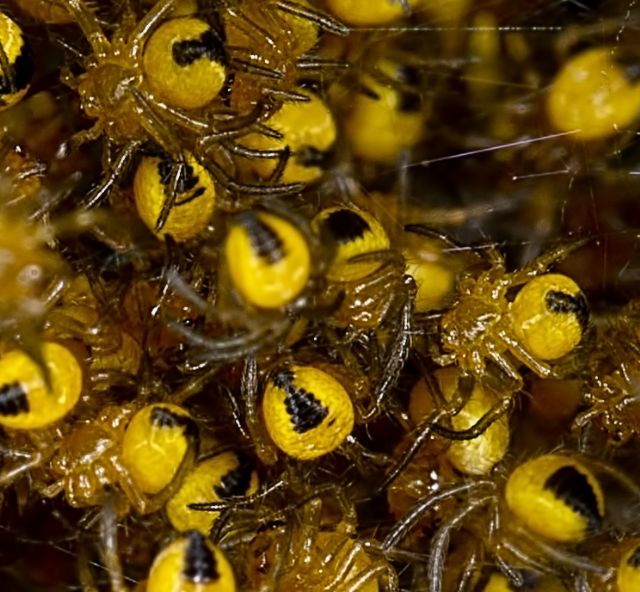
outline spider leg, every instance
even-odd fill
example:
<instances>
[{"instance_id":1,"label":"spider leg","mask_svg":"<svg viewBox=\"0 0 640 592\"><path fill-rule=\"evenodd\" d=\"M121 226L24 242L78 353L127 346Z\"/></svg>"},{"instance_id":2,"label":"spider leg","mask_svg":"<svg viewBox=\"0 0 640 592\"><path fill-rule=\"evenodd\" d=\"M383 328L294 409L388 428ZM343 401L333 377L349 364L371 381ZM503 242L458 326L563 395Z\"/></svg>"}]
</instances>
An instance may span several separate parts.
<instances>
[{"instance_id":1,"label":"spider leg","mask_svg":"<svg viewBox=\"0 0 640 592\"><path fill-rule=\"evenodd\" d=\"M533 371L542 378L550 378L553 374L553 370L548 364L539 361L525 350L520 343L505 330L499 330L497 336L515 358ZM518 391L522 386L522 377L513 364L502 354L496 354L494 361L511 377L515 379L518 386Z\"/></svg>"},{"instance_id":2,"label":"spider leg","mask_svg":"<svg viewBox=\"0 0 640 592\"><path fill-rule=\"evenodd\" d=\"M101 121L99 120L89 128L81 130L73 134L69 141L69 146L71 151L76 151L83 145L98 140L103 134L104 127Z\"/></svg>"},{"instance_id":3,"label":"spider leg","mask_svg":"<svg viewBox=\"0 0 640 592\"><path fill-rule=\"evenodd\" d=\"M259 458L267 466L274 464L277 460L277 452L268 439L261 416L258 399L258 375L257 362L255 356L247 356L245 362L242 375L241 386L241 399L244 403L245 411L245 419L247 427Z\"/></svg>"},{"instance_id":4,"label":"spider leg","mask_svg":"<svg viewBox=\"0 0 640 592\"><path fill-rule=\"evenodd\" d=\"M148 97L136 87L132 85L127 88L133 97L137 107L136 113L141 125L151 138L169 154L171 158L177 161L184 160L183 151L176 138L175 133L163 122L154 109L151 104Z\"/></svg>"},{"instance_id":5,"label":"spider leg","mask_svg":"<svg viewBox=\"0 0 640 592\"><path fill-rule=\"evenodd\" d=\"M579 239L569 244L562 244L544 253L517 271L511 273L510 277L513 285L519 285L527 282L537 276L546 272L551 265L565 258L574 251L588 243L590 239Z\"/></svg>"},{"instance_id":6,"label":"spider leg","mask_svg":"<svg viewBox=\"0 0 640 592\"><path fill-rule=\"evenodd\" d=\"M430 558L427 569L428 588L429 592L441 592L442 588L445 562L451 533L455 529L462 523L467 516L477 509L489 503L495 501L495 496L489 495L470 501L468 505L448 519L436 532L432 539L430 550Z\"/></svg>"},{"instance_id":7,"label":"spider leg","mask_svg":"<svg viewBox=\"0 0 640 592\"><path fill-rule=\"evenodd\" d=\"M385 398L396 384L410 352L411 342L412 317L416 287L412 276L404 275L404 284L406 288L405 301L398 320L394 340L388 348L388 352L383 364L382 380L377 382L373 395L375 406L375 410L379 410Z\"/></svg>"},{"instance_id":8,"label":"spider leg","mask_svg":"<svg viewBox=\"0 0 640 592\"><path fill-rule=\"evenodd\" d=\"M185 176L186 172L186 163L183 161L177 161L171 163L171 172L168 184L164 188L164 198L162 208L155 225L154 232L160 232L165 225L178 196L178 186L179 180Z\"/></svg>"},{"instance_id":9,"label":"spider leg","mask_svg":"<svg viewBox=\"0 0 640 592\"><path fill-rule=\"evenodd\" d=\"M309 102L311 99L306 95L293 91L276 88L266 86L261 90L264 96L284 102L296 102L300 103Z\"/></svg>"},{"instance_id":10,"label":"spider leg","mask_svg":"<svg viewBox=\"0 0 640 592\"><path fill-rule=\"evenodd\" d=\"M100 514L100 534L101 546L100 550L108 574L112 592L130 592L124 581L124 576L118 550L118 530L117 515L115 507L114 492L109 492L106 496L106 500L101 509Z\"/></svg>"},{"instance_id":11,"label":"spider leg","mask_svg":"<svg viewBox=\"0 0 640 592\"><path fill-rule=\"evenodd\" d=\"M491 425L509 411L512 405L513 400L511 396L506 396L501 399L484 415L472 426L468 429L457 431L434 422L430 427L432 432L443 438L450 440L472 440L483 434Z\"/></svg>"},{"instance_id":12,"label":"spider leg","mask_svg":"<svg viewBox=\"0 0 640 592\"><path fill-rule=\"evenodd\" d=\"M110 44L103 31L99 21L92 10L81 0L59 0L60 2L72 16L81 29L84 35L91 46L94 54L100 59L109 54Z\"/></svg>"},{"instance_id":13,"label":"spider leg","mask_svg":"<svg viewBox=\"0 0 640 592\"><path fill-rule=\"evenodd\" d=\"M118 155L107 177L97 186L90 190L82 205L87 209L100 205L107 197L117 182L121 179L128 169L131 162L142 142L138 140L133 140L125 145Z\"/></svg>"},{"instance_id":14,"label":"spider leg","mask_svg":"<svg viewBox=\"0 0 640 592\"><path fill-rule=\"evenodd\" d=\"M46 455L39 451L31 455L29 459L23 462L17 464L9 468L4 468L0 473L0 487L6 487L10 485L24 474L33 468L40 466L44 463L49 455ZM50 497L57 495L61 489L56 489Z\"/></svg>"},{"instance_id":15,"label":"spider leg","mask_svg":"<svg viewBox=\"0 0 640 592\"><path fill-rule=\"evenodd\" d=\"M142 49L147 38L158 22L174 8L177 0L157 0L156 4L152 7L138 23L131 35L129 42L129 56L135 60L139 60Z\"/></svg>"},{"instance_id":16,"label":"spider leg","mask_svg":"<svg viewBox=\"0 0 640 592\"><path fill-rule=\"evenodd\" d=\"M418 434L408 448L394 466L387 474L383 481L376 487L374 494L378 495L384 492L386 489L408 465L415 456L421 447L434 433L432 427L442 418L448 415L447 410L440 410L424 419L417 428Z\"/></svg>"},{"instance_id":17,"label":"spider leg","mask_svg":"<svg viewBox=\"0 0 640 592\"><path fill-rule=\"evenodd\" d=\"M259 185L261 184L250 185L239 183L229 177L225 171L216 163L211 159L206 158L202 155L198 159L201 165L208 170L219 183L228 190L253 196L257 195L266 196L282 196L289 195L301 192L304 188L304 183L295 183L271 185Z\"/></svg>"},{"instance_id":18,"label":"spider leg","mask_svg":"<svg viewBox=\"0 0 640 592\"><path fill-rule=\"evenodd\" d=\"M317 70L323 73L327 68L340 69L347 69L351 68L351 64L345 61L322 58L314 56L302 56L302 58L298 59L295 66L300 70L313 71Z\"/></svg>"},{"instance_id":19,"label":"spider leg","mask_svg":"<svg viewBox=\"0 0 640 592\"><path fill-rule=\"evenodd\" d=\"M355 592L362 590L362 586L375 580L385 571L387 566L381 561L379 561L351 577L347 579L347 576L353 568L358 555L365 552L363 544L359 541L355 542L347 552L346 555L340 556L338 554L350 540L345 538L340 544L336 552L328 556L335 562L339 562L337 566L333 566L332 572L332 579L322 586L323 591L332 592L339 590L346 592Z\"/></svg>"},{"instance_id":20,"label":"spider leg","mask_svg":"<svg viewBox=\"0 0 640 592\"><path fill-rule=\"evenodd\" d=\"M287 13L310 21L326 31L341 36L347 36L350 32L350 28L346 26L325 12L288 0L277 0L275 4L277 9Z\"/></svg>"},{"instance_id":21,"label":"spider leg","mask_svg":"<svg viewBox=\"0 0 640 592\"><path fill-rule=\"evenodd\" d=\"M404 516L403 516L387 535L381 544L382 551L386 553L392 550L408 535L411 530L431 508L450 498L480 490L482 487L495 488L493 481L482 480L478 480L473 482L453 485L425 498L419 502ZM486 502L486 498L479 498Z\"/></svg>"},{"instance_id":22,"label":"spider leg","mask_svg":"<svg viewBox=\"0 0 640 592\"><path fill-rule=\"evenodd\" d=\"M592 573L600 577L604 577L610 574L612 570L599 565L591 561L589 558L566 551L556 546L551 545L532 535L523 528L519 526L514 532L519 539L523 539L543 555L549 558L556 564L580 572L585 572ZM514 544L512 548L518 548L518 544ZM528 554L524 553L525 557Z\"/></svg>"},{"instance_id":23,"label":"spider leg","mask_svg":"<svg viewBox=\"0 0 640 592\"><path fill-rule=\"evenodd\" d=\"M254 354L262 349L267 345L280 340L290 327L289 319L284 320L270 324L264 324L250 331L229 337L219 338L208 337L175 320L168 320L166 324L169 328L188 342L202 349L197 354L199 359L209 362L222 362Z\"/></svg>"}]
</instances>

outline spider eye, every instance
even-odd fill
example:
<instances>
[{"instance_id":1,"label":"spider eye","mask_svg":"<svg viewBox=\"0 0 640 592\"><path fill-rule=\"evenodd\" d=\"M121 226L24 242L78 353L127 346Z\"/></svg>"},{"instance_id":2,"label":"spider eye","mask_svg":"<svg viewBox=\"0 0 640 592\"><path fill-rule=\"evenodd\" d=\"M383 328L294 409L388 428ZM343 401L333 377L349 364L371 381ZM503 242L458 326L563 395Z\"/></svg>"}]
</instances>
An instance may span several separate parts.
<instances>
[{"instance_id":1,"label":"spider eye","mask_svg":"<svg viewBox=\"0 0 640 592\"><path fill-rule=\"evenodd\" d=\"M589 317L589 308L585 297L576 283L568 277L560 274L546 274L533 279L524 286L516 296L510 308L513 329L517 337L529 353L541 360L553 360L564 356L576 347L587 329Z\"/></svg>"},{"instance_id":2,"label":"spider eye","mask_svg":"<svg viewBox=\"0 0 640 592\"><path fill-rule=\"evenodd\" d=\"M23 352L17 350L6 353L0 360L0 424L9 428L28 430L44 427L61 419L73 408L79 399L82 390L83 374L78 359L66 348L58 343L44 343L42 350L44 361L50 376L51 390L47 389L43 375L37 364Z\"/></svg>"},{"instance_id":3,"label":"spider eye","mask_svg":"<svg viewBox=\"0 0 640 592\"><path fill-rule=\"evenodd\" d=\"M553 82L548 96L547 111L552 124L557 130L571 132L574 139L588 140L605 138L630 126L640 113L640 85L632 84L627 78L623 67L615 62L613 48L601 47L582 52L566 63Z\"/></svg>"},{"instance_id":4,"label":"spider eye","mask_svg":"<svg viewBox=\"0 0 640 592\"><path fill-rule=\"evenodd\" d=\"M197 530L207 537L220 512L207 512L190 509L188 504L217 502L234 497L251 495L258 490L258 477L250 459L243 454L231 451L227 451L199 463L195 467L185 478L180 488L176 494L166 505L166 513L173 527L180 532L191 530Z\"/></svg>"},{"instance_id":5,"label":"spider eye","mask_svg":"<svg viewBox=\"0 0 640 592\"><path fill-rule=\"evenodd\" d=\"M579 542L600 527L604 514L604 498L601 486L593 474L581 463L567 456L550 454L542 456L524 463L514 470L507 482L505 496L510 510L533 532L559 542Z\"/></svg>"},{"instance_id":6,"label":"spider eye","mask_svg":"<svg viewBox=\"0 0 640 592\"><path fill-rule=\"evenodd\" d=\"M282 368L272 374L266 386L262 406L265 423L268 433L276 445L288 455L301 460L310 460L324 455L336 449L352 431L354 422L354 413L351 399L341 383L327 373L311 366L290 365Z\"/></svg>"},{"instance_id":7,"label":"spider eye","mask_svg":"<svg viewBox=\"0 0 640 592\"><path fill-rule=\"evenodd\" d=\"M226 59L223 41L218 33L206 22L200 19L191 17L183 17L170 20L162 24L152 35L146 45L143 58L143 66L146 79L152 91L157 97L175 107L187 109L195 109L203 107L212 101L222 89L226 78Z\"/></svg>"},{"instance_id":8,"label":"spider eye","mask_svg":"<svg viewBox=\"0 0 640 592\"><path fill-rule=\"evenodd\" d=\"M633 548L628 551L622 558L618 567L617 574L617 590L620 592L633 592L640 589L640 545L636 544Z\"/></svg>"},{"instance_id":9,"label":"spider eye","mask_svg":"<svg viewBox=\"0 0 640 592\"><path fill-rule=\"evenodd\" d=\"M249 303L260 308L275 309L289 304L300 295L307 283L311 273L311 254L309 245L303 233L290 222L281 217L265 212L244 212L236 217L232 223L224 247L227 267L234 286L243 298Z\"/></svg>"},{"instance_id":10,"label":"spider eye","mask_svg":"<svg viewBox=\"0 0 640 592\"><path fill-rule=\"evenodd\" d=\"M216 193L214 183L210 175L192 156L188 155L186 165L177 180L175 201L165 223L159 231L155 230L165 202L169 197L173 171L177 163L169 158L145 157L140 160L134 179L134 199L139 216L148 228L159 237L169 234L178 242L183 242L195 237L206 228L214 210Z\"/></svg>"},{"instance_id":11,"label":"spider eye","mask_svg":"<svg viewBox=\"0 0 640 592\"><path fill-rule=\"evenodd\" d=\"M332 281L353 281L363 278L379 268L381 262L371 261L351 261L354 257L385 250L390 249L390 242L386 232L376 218L364 211L345 207L333 207L321 211L314 219L311 224L312 228L316 234L323 242L335 248L331 266L327 272L328 279Z\"/></svg>"},{"instance_id":12,"label":"spider eye","mask_svg":"<svg viewBox=\"0 0 640 592\"><path fill-rule=\"evenodd\" d=\"M189 414L182 408L172 404L153 404L145 407L136 413L127 426L122 442L122 461L130 475L135 486L142 492L152 494L160 492L170 484L190 451L195 449L198 438L197 426Z\"/></svg>"},{"instance_id":13,"label":"spider eye","mask_svg":"<svg viewBox=\"0 0 640 592\"><path fill-rule=\"evenodd\" d=\"M150 570L146 588L147 592L170 592L175 590L196 589L200 592L235 592L236 588L235 578L231 566L222 551L205 539L203 535L196 531L189 531L183 536L174 541L162 550L155 559Z\"/></svg>"},{"instance_id":14,"label":"spider eye","mask_svg":"<svg viewBox=\"0 0 640 592\"><path fill-rule=\"evenodd\" d=\"M330 110L319 97L303 89L295 90L309 99L304 102L288 102L263 123L283 136L280 140L260 134L249 134L242 139L242 144L248 148L264 151L283 151L288 148L291 153L280 178L282 183L311 183L319 179L323 172L322 166L328 157L327 153L332 147L336 139L336 122ZM269 178L277 165L275 159L256 158L249 161L252 168L262 178Z\"/></svg>"},{"instance_id":15,"label":"spider eye","mask_svg":"<svg viewBox=\"0 0 640 592\"><path fill-rule=\"evenodd\" d=\"M0 11L0 44L5 55L9 69L6 73L0 65L0 111L17 103L26 93L30 85L34 71L34 65L33 56L30 48L27 44L21 29L15 22Z\"/></svg>"}]
</instances>

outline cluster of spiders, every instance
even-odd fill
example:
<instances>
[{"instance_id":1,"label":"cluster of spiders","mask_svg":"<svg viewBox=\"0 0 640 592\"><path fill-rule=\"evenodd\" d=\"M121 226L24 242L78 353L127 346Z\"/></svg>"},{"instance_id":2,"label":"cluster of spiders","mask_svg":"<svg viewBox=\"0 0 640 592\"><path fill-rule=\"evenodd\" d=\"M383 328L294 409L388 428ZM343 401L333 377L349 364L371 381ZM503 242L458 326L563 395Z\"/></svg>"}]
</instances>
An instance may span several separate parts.
<instances>
[{"instance_id":1,"label":"cluster of spiders","mask_svg":"<svg viewBox=\"0 0 640 592\"><path fill-rule=\"evenodd\" d=\"M0 580L8 589L136 592L320 590L338 592L636 591L640 580L640 526L634 512L640 491L631 466L640 432L638 392L640 337L637 289L634 141L640 96L633 74L637 60L628 32L638 9L616 1L600 10L562 3L516 14L507 2L296 0L15 0L0 13Z\"/></svg>"}]
</instances>

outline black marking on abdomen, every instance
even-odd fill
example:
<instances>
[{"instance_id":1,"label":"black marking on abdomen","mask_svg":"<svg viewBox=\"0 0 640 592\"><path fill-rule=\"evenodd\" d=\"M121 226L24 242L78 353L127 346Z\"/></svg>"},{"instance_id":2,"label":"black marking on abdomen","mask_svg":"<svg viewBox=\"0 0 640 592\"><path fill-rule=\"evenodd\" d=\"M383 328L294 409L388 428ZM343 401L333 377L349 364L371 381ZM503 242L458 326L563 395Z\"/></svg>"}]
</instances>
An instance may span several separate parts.
<instances>
[{"instance_id":1,"label":"black marking on abdomen","mask_svg":"<svg viewBox=\"0 0 640 592\"><path fill-rule=\"evenodd\" d=\"M326 229L334 241L340 244L345 244L361 238L371 229L367 221L358 214L348 209L340 209L329 214L323 222L323 230Z\"/></svg>"},{"instance_id":2,"label":"black marking on abdomen","mask_svg":"<svg viewBox=\"0 0 640 592\"><path fill-rule=\"evenodd\" d=\"M207 545L204 537L199 531L188 531L185 535L187 540L184 560L183 575L188 581L198 584L203 583L209 583L217 581L220 577L215 556L211 549Z\"/></svg>"},{"instance_id":3,"label":"black marking on abdomen","mask_svg":"<svg viewBox=\"0 0 640 592\"><path fill-rule=\"evenodd\" d=\"M575 294L571 294L556 290L551 290L545 295L545 300L548 310L555 313L573 313L576 317L580 325L583 332L587 330L589 319L589 308L587 300L583 293L579 291Z\"/></svg>"},{"instance_id":4,"label":"black marking on abdomen","mask_svg":"<svg viewBox=\"0 0 640 592\"><path fill-rule=\"evenodd\" d=\"M13 93L25 89L31 82L35 68L33 54L29 46L24 41L20 52L15 61L11 66L11 71L8 76L4 72L0 77L0 94L4 95ZM14 87L12 88L12 83L13 81Z\"/></svg>"},{"instance_id":5,"label":"black marking on abdomen","mask_svg":"<svg viewBox=\"0 0 640 592\"><path fill-rule=\"evenodd\" d=\"M197 425L190 417L177 414L163 407L155 407L151 412L151 425L158 428L172 428L181 427L186 437L196 438L198 434L198 430Z\"/></svg>"},{"instance_id":6,"label":"black marking on abdomen","mask_svg":"<svg viewBox=\"0 0 640 592\"><path fill-rule=\"evenodd\" d=\"M175 42L172 46L172 55L174 62L181 67L185 67L189 66L201 58L205 58L211 61L223 64L227 62L223 42L216 33L210 28L201 34L199 38Z\"/></svg>"},{"instance_id":7,"label":"black marking on abdomen","mask_svg":"<svg viewBox=\"0 0 640 592\"><path fill-rule=\"evenodd\" d=\"M27 394L20 383L16 382L4 385L0 389L0 415L7 416L15 416L22 413L28 413L30 410Z\"/></svg>"},{"instance_id":8,"label":"black marking on abdomen","mask_svg":"<svg viewBox=\"0 0 640 592\"><path fill-rule=\"evenodd\" d=\"M222 477L219 485L214 486L215 493L222 499L246 495L250 485L253 469L252 464L248 456L242 453L237 453L238 462L238 466L227 473Z\"/></svg>"},{"instance_id":9,"label":"black marking on abdomen","mask_svg":"<svg viewBox=\"0 0 640 592\"><path fill-rule=\"evenodd\" d=\"M587 520L587 528L589 532L594 532L600 527L602 519L595 493L587 477L573 466L565 466L555 471L544 483L544 489L552 492L555 496L578 514Z\"/></svg>"},{"instance_id":10,"label":"black marking on abdomen","mask_svg":"<svg viewBox=\"0 0 640 592\"><path fill-rule=\"evenodd\" d=\"M301 388L296 388L293 383L294 381L294 375L292 371L288 369L283 369L276 373L273 378L274 385L282 390L286 393L285 404L286 410L289 415L295 432L302 434L314 429L322 423L329 413L328 408L321 403L313 394Z\"/></svg>"},{"instance_id":11,"label":"black marking on abdomen","mask_svg":"<svg viewBox=\"0 0 640 592\"><path fill-rule=\"evenodd\" d=\"M268 225L263 222L258 216L251 212L245 212L237 216L238 222L243 226L247 233L251 244L258 256L267 259L272 265L284 259L285 253L283 243L279 235Z\"/></svg>"}]
</instances>

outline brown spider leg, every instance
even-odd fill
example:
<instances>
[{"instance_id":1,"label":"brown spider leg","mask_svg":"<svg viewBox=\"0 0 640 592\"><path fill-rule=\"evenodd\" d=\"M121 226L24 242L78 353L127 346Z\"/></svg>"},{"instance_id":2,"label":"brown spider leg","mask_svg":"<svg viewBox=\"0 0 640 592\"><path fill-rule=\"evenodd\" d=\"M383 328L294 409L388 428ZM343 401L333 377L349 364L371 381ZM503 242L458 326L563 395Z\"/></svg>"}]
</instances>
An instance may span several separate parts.
<instances>
[{"instance_id":1,"label":"brown spider leg","mask_svg":"<svg viewBox=\"0 0 640 592\"><path fill-rule=\"evenodd\" d=\"M341 36L346 36L350 33L351 29L330 15L322 11L288 0L276 0L276 8L284 12L307 20L315 24L320 28L328 32Z\"/></svg>"},{"instance_id":2,"label":"brown spider leg","mask_svg":"<svg viewBox=\"0 0 640 592\"><path fill-rule=\"evenodd\" d=\"M191 503L186 505L188 508L196 511L211 512L221 512L248 508L255 505L259 502L261 502L275 491L283 488L287 485L286 481L281 479L261 489L257 492L249 496L233 498L218 502ZM283 513L281 512L276 515L279 516Z\"/></svg>"},{"instance_id":3,"label":"brown spider leg","mask_svg":"<svg viewBox=\"0 0 640 592\"><path fill-rule=\"evenodd\" d=\"M184 160L183 151L178 142L175 135L160 118L151 105L147 96L135 86L129 86L128 90L134 98L137 107L136 112L138 118L141 125L153 140L167 152L174 160L179 161Z\"/></svg>"},{"instance_id":4,"label":"brown spider leg","mask_svg":"<svg viewBox=\"0 0 640 592\"><path fill-rule=\"evenodd\" d=\"M483 434L493 423L499 419L509 411L513 404L513 398L509 396L502 398L484 415L472 426L468 429L457 431L436 423L431 424L431 431L444 439L459 441L457 440L471 440L476 438Z\"/></svg>"},{"instance_id":5,"label":"brown spider leg","mask_svg":"<svg viewBox=\"0 0 640 592\"><path fill-rule=\"evenodd\" d=\"M6 487L10 485L24 474L33 468L40 466L49 458L53 455L51 454L46 454L40 451L39 451L32 454L29 460L15 465L12 468L4 469L0 472L0 487Z\"/></svg>"},{"instance_id":6,"label":"brown spider leg","mask_svg":"<svg viewBox=\"0 0 640 592\"><path fill-rule=\"evenodd\" d=\"M478 573L481 567L481 562L478 556L480 554L476 551L472 551L466 558L464 567L462 572L460 575L456 584L455 592L464 592L469 590L471 585L474 580L474 576Z\"/></svg>"},{"instance_id":7,"label":"brown spider leg","mask_svg":"<svg viewBox=\"0 0 640 592\"><path fill-rule=\"evenodd\" d=\"M412 529L432 507L450 498L456 497L461 494L466 494L478 491L484 487L494 489L495 485L492 481L484 480L479 480L468 483L457 484L442 490L422 500L415 505L403 516L387 535L381 544L381 550L385 553L391 551L409 534Z\"/></svg>"},{"instance_id":8,"label":"brown spider leg","mask_svg":"<svg viewBox=\"0 0 640 592\"><path fill-rule=\"evenodd\" d=\"M511 273L509 275L511 285L518 285L523 284L536 277L546 272L551 265L565 258L574 251L582 247L592 239L579 239L569 244L563 244L550 250L523 267L519 270Z\"/></svg>"},{"instance_id":9,"label":"brown spider leg","mask_svg":"<svg viewBox=\"0 0 640 592\"><path fill-rule=\"evenodd\" d=\"M241 193L254 196L284 196L299 193L304 189L304 183L295 183L271 185L249 185L237 182L228 176L226 172L216 163L213 160L205 158L203 154L196 157L201 165L210 172L213 177L224 187L229 191Z\"/></svg>"},{"instance_id":10,"label":"brown spider leg","mask_svg":"<svg viewBox=\"0 0 640 592\"><path fill-rule=\"evenodd\" d=\"M291 327L291 321L285 318L271 323L263 324L247 332L223 338L208 337L173 319L166 320L166 325L187 342L200 349L194 354L198 360L211 363L228 361L257 353L268 345L279 342Z\"/></svg>"},{"instance_id":11,"label":"brown spider leg","mask_svg":"<svg viewBox=\"0 0 640 592\"><path fill-rule=\"evenodd\" d=\"M449 411L445 409L438 411L423 419L416 429L418 434L408 448L394 466L387 474L383 481L376 487L373 494L374 496L382 494L391 483L393 483L398 476L408 465L422 446L434 433L432 427L441 419L449 415Z\"/></svg>"},{"instance_id":12,"label":"brown spider leg","mask_svg":"<svg viewBox=\"0 0 640 592\"><path fill-rule=\"evenodd\" d=\"M190 284L184 280L180 273L173 267L169 266L163 274L164 284L168 292L169 288L174 291L177 295L196 307L199 312L205 314L208 312L210 307L208 302L200 296ZM162 298L166 298L166 294L162 293Z\"/></svg>"},{"instance_id":13,"label":"brown spider leg","mask_svg":"<svg viewBox=\"0 0 640 592\"><path fill-rule=\"evenodd\" d=\"M222 146L234 155L249 159L280 159L284 151L281 149L273 150L265 150L249 148L241 145L223 141Z\"/></svg>"},{"instance_id":14,"label":"brown spider leg","mask_svg":"<svg viewBox=\"0 0 640 592\"><path fill-rule=\"evenodd\" d=\"M334 563L332 571L332 579L327 583L323 585L322 590L328 592L332 592L341 586L345 586L344 590L353 590L352 585L354 580L359 581L363 577L359 574L346 580L346 577L353 567L358 554L365 550L360 542L355 542L345 554L340 555L349 539L345 538L337 544L335 550L325 556L322 561L322 567L325 569ZM368 568L365 575L371 572Z\"/></svg>"},{"instance_id":15,"label":"brown spider leg","mask_svg":"<svg viewBox=\"0 0 640 592\"><path fill-rule=\"evenodd\" d=\"M519 547L507 540L496 543L496 547L493 551L493 558L500 572L516 587L522 587L525 583L522 570L513 567L508 560L503 557L503 550L507 552L508 556L511 560L516 559L520 565L537 572L550 576L556 576L561 575L559 571L534 558Z\"/></svg>"},{"instance_id":16,"label":"brown spider leg","mask_svg":"<svg viewBox=\"0 0 640 592\"><path fill-rule=\"evenodd\" d=\"M542 378L550 378L553 374L553 369L547 364L538 360L526 351L518 341L504 329L497 332L497 336L517 360L524 364ZM513 364L506 359L503 354L497 354L494 359L507 374L513 378L518 377L516 381L519 390L522 386L522 378L520 374Z\"/></svg>"},{"instance_id":17,"label":"brown spider leg","mask_svg":"<svg viewBox=\"0 0 640 592\"><path fill-rule=\"evenodd\" d=\"M172 162L171 173L168 184L163 189L164 196L162 208L154 227L154 232L160 232L164 226L175 204L178 194L178 186L179 180L186 174L186 163L183 161Z\"/></svg>"},{"instance_id":18,"label":"brown spider leg","mask_svg":"<svg viewBox=\"0 0 640 592\"><path fill-rule=\"evenodd\" d=\"M177 0L157 0L156 4L151 8L139 22L131 35L129 42L129 56L137 62L140 58L142 48L148 36L159 21L173 9Z\"/></svg>"},{"instance_id":19,"label":"brown spider leg","mask_svg":"<svg viewBox=\"0 0 640 592\"><path fill-rule=\"evenodd\" d=\"M259 388L257 363L255 356L248 356L245 360L241 382L241 398L244 402L245 408L245 420L259 459L267 466L272 465L277 461L278 455L275 447L271 444L262 421L258 399L258 388Z\"/></svg>"},{"instance_id":20,"label":"brown spider leg","mask_svg":"<svg viewBox=\"0 0 640 592\"><path fill-rule=\"evenodd\" d=\"M234 26L235 27L244 34L244 36L250 39L254 38L254 33L258 33L267 43L270 47L275 48L278 44L269 31L254 21L241 11L235 11L227 6L227 13L233 18Z\"/></svg>"},{"instance_id":21,"label":"brown spider leg","mask_svg":"<svg viewBox=\"0 0 640 592\"><path fill-rule=\"evenodd\" d=\"M286 166L291 156L291 151L288 145L280 152L276 165L266 181L270 184L275 184L279 182L284 172Z\"/></svg>"},{"instance_id":22,"label":"brown spider leg","mask_svg":"<svg viewBox=\"0 0 640 592\"><path fill-rule=\"evenodd\" d=\"M586 578L586 574L579 573L574 575L574 579L572 583L572 587L574 592L592 592L591 586Z\"/></svg>"},{"instance_id":23,"label":"brown spider leg","mask_svg":"<svg viewBox=\"0 0 640 592\"><path fill-rule=\"evenodd\" d=\"M110 171L108 176L97 186L90 190L82 204L83 207L87 209L100 205L108 196L111 191L116 184L123 176L129 168L131 162L142 142L138 140L133 140L125 145L118 155L113 166Z\"/></svg>"},{"instance_id":24,"label":"brown spider leg","mask_svg":"<svg viewBox=\"0 0 640 592\"><path fill-rule=\"evenodd\" d=\"M379 579L386 574L386 590L389 592L396 592L400 589L397 575L391 566L384 560L380 559L358 574L356 574L347 580L341 580L334 578L331 586L322 589L328 592L334 592L339 589L342 592L359 592L373 583L379 584ZM356 542L351 552L353 559L349 559L354 562L356 553L363 550L363 548L360 542ZM346 575L343 570L340 575ZM347 567L351 567L350 563Z\"/></svg>"},{"instance_id":25,"label":"brown spider leg","mask_svg":"<svg viewBox=\"0 0 640 592\"><path fill-rule=\"evenodd\" d=\"M116 495L112 492L106 495L106 501L102 507L100 514L100 525L101 553L108 575L112 592L130 592L124 581L124 576L118 552L118 533L117 514L115 508L114 495Z\"/></svg>"},{"instance_id":26,"label":"brown spider leg","mask_svg":"<svg viewBox=\"0 0 640 592\"><path fill-rule=\"evenodd\" d=\"M350 69L351 65L349 62L304 55L296 61L296 65L297 69L305 71L317 71L324 72L325 70L330 68L335 69Z\"/></svg>"},{"instance_id":27,"label":"brown spider leg","mask_svg":"<svg viewBox=\"0 0 640 592\"><path fill-rule=\"evenodd\" d=\"M544 541L532 535L525 529L521 527L516 527L515 532L519 540L524 539L545 556L551 559L555 564L578 571L592 573L600 577L605 577L611 574L612 570L596 564L586 557L577 555L548 544ZM513 544L513 548L518 548L518 544ZM525 557L528 554L524 553Z\"/></svg>"},{"instance_id":28,"label":"brown spider leg","mask_svg":"<svg viewBox=\"0 0 640 592\"><path fill-rule=\"evenodd\" d=\"M310 97L301 93L293 91L271 87L265 86L262 90L262 95L269 98L284 102L292 102L301 103L310 102Z\"/></svg>"},{"instance_id":29,"label":"brown spider leg","mask_svg":"<svg viewBox=\"0 0 640 592\"><path fill-rule=\"evenodd\" d=\"M415 282L411 276L405 274L403 283L406 289L405 301L400 314L395 338L388 348L388 352L383 363L382 380L378 381L374 390L373 395L376 410L380 409L384 400L388 394L395 386L409 355L412 341L412 318L416 289Z\"/></svg>"},{"instance_id":30,"label":"brown spider leg","mask_svg":"<svg viewBox=\"0 0 640 592\"><path fill-rule=\"evenodd\" d=\"M171 106L161 101L156 100L154 106L163 112L164 118L174 124L199 136L198 143L203 145L203 139L212 138L211 143L217 142L221 138L244 134L251 125L256 124L268 108L265 103L259 103L253 110L246 114L239 114L235 112L223 113L213 112L209 114L213 120L217 115L223 119L216 123L223 129L217 130L210 119L199 117Z\"/></svg>"},{"instance_id":31,"label":"brown spider leg","mask_svg":"<svg viewBox=\"0 0 640 592\"><path fill-rule=\"evenodd\" d=\"M490 504L496 501L495 496L488 495L469 502L467 506L455 514L442 525L436 532L432 539L430 547L430 558L427 569L428 592L441 592L443 583L444 570L451 532L459 526L467 516L479 508L485 505Z\"/></svg>"},{"instance_id":32,"label":"brown spider leg","mask_svg":"<svg viewBox=\"0 0 640 592\"><path fill-rule=\"evenodd\" d=\"M320 524L322 516L322 510L323 502L321 498L315 497L305 503L303 507L302 516L300 527L300 536L299 543L295 551L295 561L305 565L310 565L312 561L315 547L320 529Z\"/></svg>"},{"instance_id":33,"label":"brown spider leg","mask_svg":"<svg viewBox=\"0 0 640 592\"><path fill-rule=\"evenodd\" d=\"M356 468L361 474L366 475L372 472L378 466L388 465L390 461L390 457L386 454L381 452L375 452L365 447L350 433L345 439L343 444L340 450L346 457L352 461Z\"/></svg>"},{"instance_id":34,"label":"brown spider leg","mask_svg":"<svg viewBox=\"0 0 640 592\"><path fill-rule=\"evenodd\" d=\"M239 70L249 74L261 77L266 79L279 81L284 79L285 76L283 72L273 69L264 67L247 60L236 57L231 57L229 60L229 64ZM245 48L229 47L230 51L238 51ZM249 56L253 55L253 50L247 49L247 53Z\"/></svg>"},{"instance_id":35,"label":"brown spider leg","mask_svg":"<svg viewBox=\"0 0 640 592\"><path fill-rule=\"evenodd\" d=\"M110 48L110 44L103 31L99 21L92 10L81 0L60 0L60 2L73 17L91 46L94 54L99 58L107 56Z\"/></svg>"}]
</instances>

